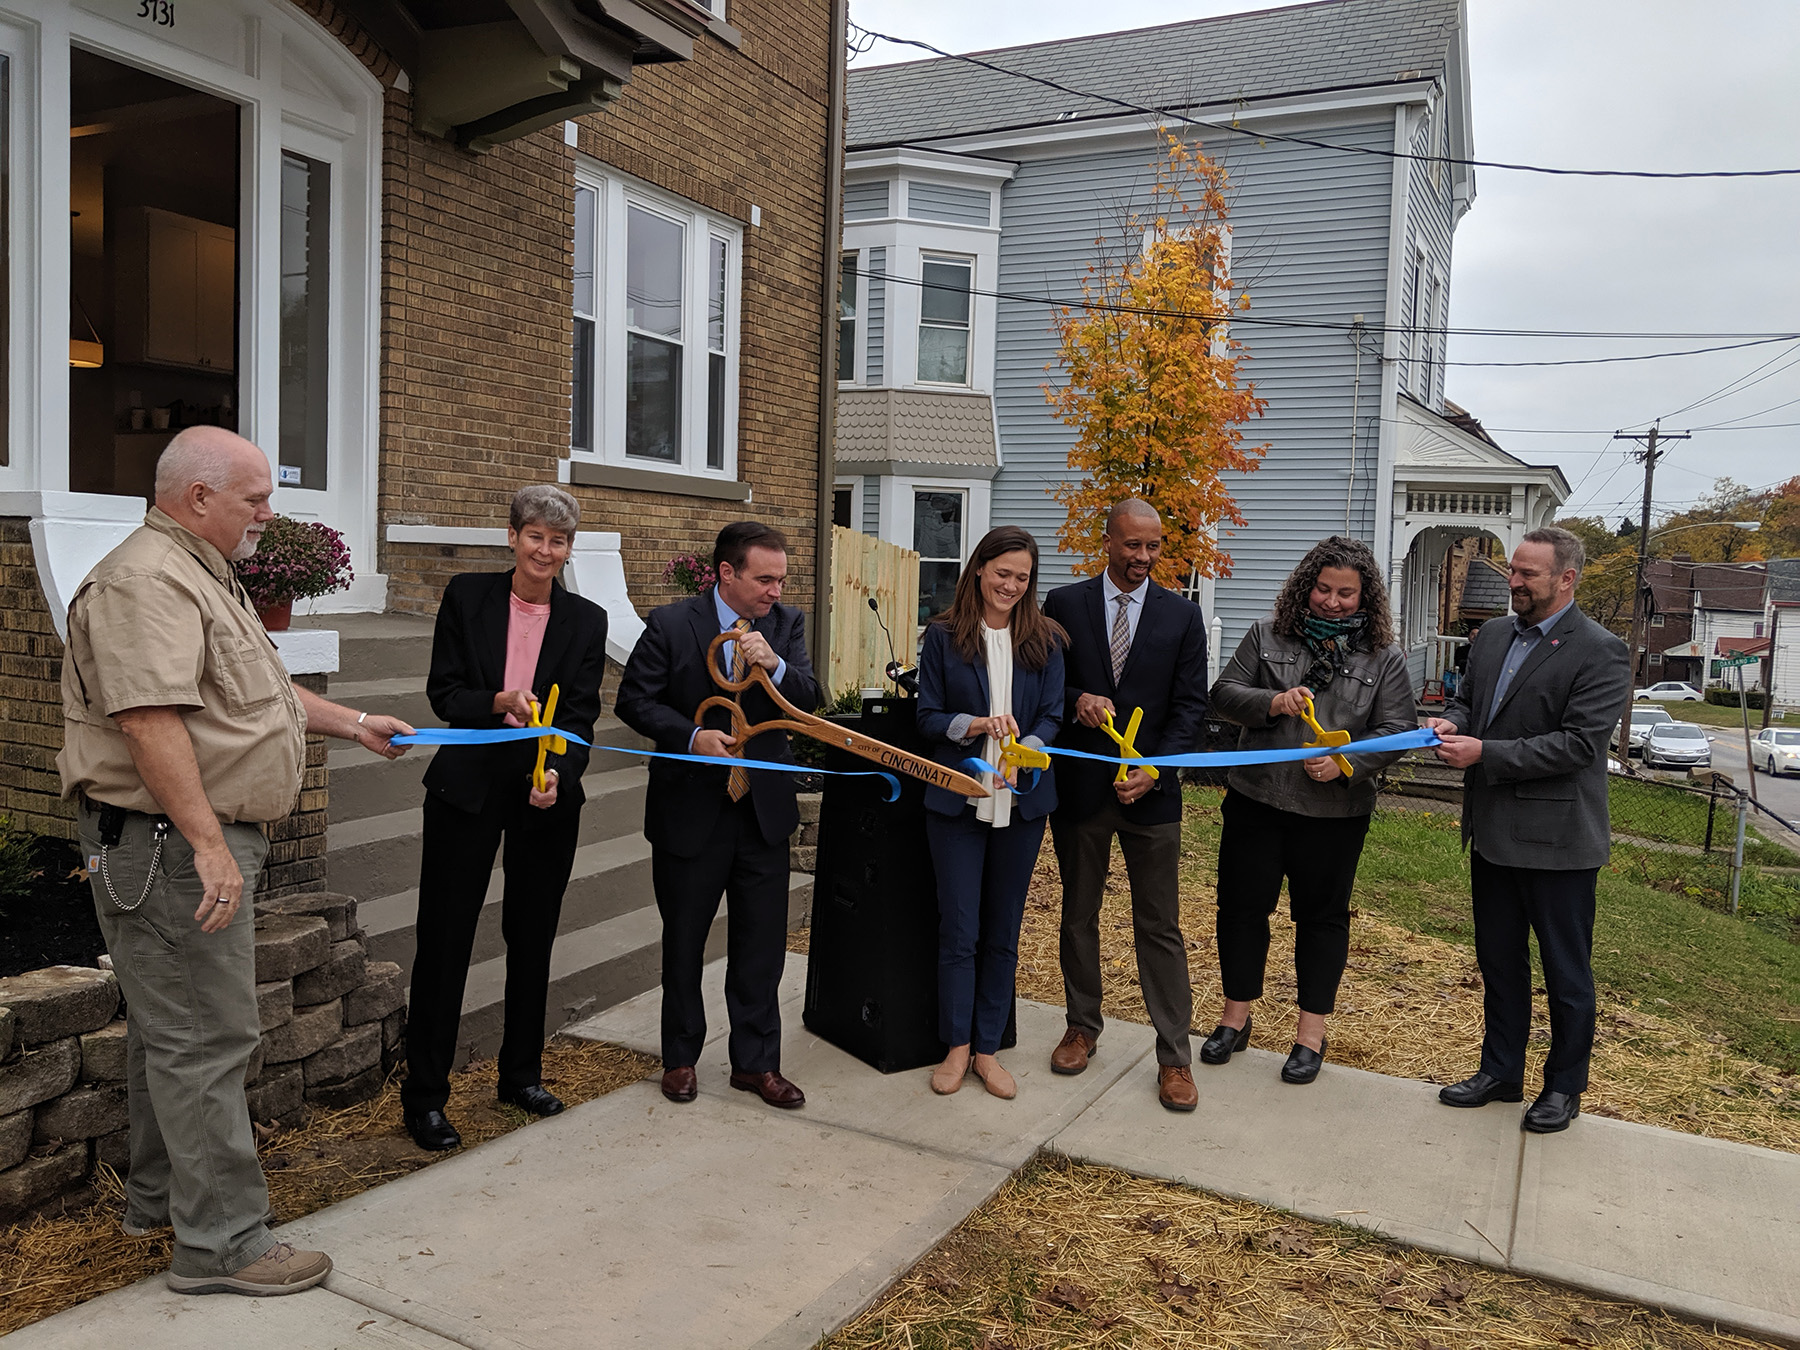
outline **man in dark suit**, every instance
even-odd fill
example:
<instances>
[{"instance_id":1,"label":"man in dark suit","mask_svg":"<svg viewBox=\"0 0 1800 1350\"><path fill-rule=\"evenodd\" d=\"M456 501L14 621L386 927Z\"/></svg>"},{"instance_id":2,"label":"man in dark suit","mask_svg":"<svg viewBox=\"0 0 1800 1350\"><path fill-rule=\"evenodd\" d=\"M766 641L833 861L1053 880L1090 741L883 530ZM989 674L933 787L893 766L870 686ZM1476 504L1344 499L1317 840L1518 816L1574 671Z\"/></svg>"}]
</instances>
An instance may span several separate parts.
<instances>
[{"instance_id":1,"label":"man in dark suit","mask_svg":"<svg viewBox=\"0 0 1800 1350\"><path fill-rule=\"evenodd\" d=\"M1102 1030L1098 917L1115 834L1118 838L1130 881L1137 964L1145 1002L1157 1035L1160 1102L1171 1110L1192 1111L1199 1101L1189 1067L1192 1000L1185 943L1180 929L1178 874L1182 803L1179 773L1164 769L1155 780L1144 769L1130 769L1120 782L1113 766L1068 759L1059 763L1060 804L1051 821L1063 888L1060 958L1064 979L1068 1029L1052 1056L1053 1071L1071 1075L1084 1071ZM1113 507L1102 538L1108 563L1102 576L1056 589L1046 600L1044 612L1068 630L1065 716L1058 746L1116 757L1119 748L1100 728L1107 712L1123 733L1135 708L1144 712L1134 746L1145 756L1191 752L1201 745L1208 673L1205 619L1199 607L1149 579L1162 547L1162 521L1151 504L1132 498Z\"/></svg>"},{"instance_id":2,"label":"man in dark suit","mask_svg":"<svg viewBox=\"0 0 1800 1350\"><path fill-rule=\"evenodd\" d=\"M707 1030L701 983L705 944L722 895L728 897L726 1002L730 1026L731 1085L784 1109L804 1105L803 1093L781 1075L778 988L785 962L789 881L789 840L799 824L794 778L787 773L659 760L651 763L644 830L652 846L653 883L663 923L662 1091L671 1101L691 1102L697 1094L695 1068ZM666 752L726 759L737 746L722 710L709 714L707 727L697 729L694 715L702 701L720 692L707 667L708 646L722 631L742 632L719 653L723 670L740 678L753 665L766 669L786 700L806 711L818 706L818 689L806 650L803 612L778 602L787 572L786 538L771 526L739 521L720 531L713 553L717 584L698 596L654 609L624 671L616 710L621 719ZM744 759L791 762L787 733L769 732L741 747ZM751 725L781 715L771 699L755 687L739 697Z\"/></svg>"},{"instance_id":3,"label":"man in dark suit","mask_svg":"<svg viewBox=\"0 0 1800 1350\"><path fill-rule=\"evenodd\" d=\"M1466 676L1445 715L1428 723L1443 739L1439 759L1466 772L1462 838L1471 851L1471 883L1477 958L1484 981L1485 1031L1479 1072L1439 1092L1445 1104L1462 1107L1521 1101L1531 1014L1530 932L1537 936L1548 996L1552 1035L1542 1091L1522 1118L1523 1129L1544 1134L1565 1129L1579 1112L1579 1095L1586 1088L1595 1024L1595 993L1591 964L1597 872L1610 856L1606 753L1611 732L1632 692L1625 644L1575 607L1574 594L1585 554L1577 536L1550 526L1528 533L1512 555L1509 580L1514 620L1486 624L1472 647Z\"/></svg>"}]
</instances>

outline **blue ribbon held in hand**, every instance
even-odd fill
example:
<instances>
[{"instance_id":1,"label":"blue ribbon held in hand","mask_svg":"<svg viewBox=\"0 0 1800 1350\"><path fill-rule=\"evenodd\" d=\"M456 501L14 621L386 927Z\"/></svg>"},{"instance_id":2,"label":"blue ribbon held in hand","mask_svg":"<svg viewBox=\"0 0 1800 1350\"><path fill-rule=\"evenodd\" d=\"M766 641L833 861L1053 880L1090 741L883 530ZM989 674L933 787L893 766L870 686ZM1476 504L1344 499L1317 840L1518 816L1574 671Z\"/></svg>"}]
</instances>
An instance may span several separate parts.
<instances>
[{"instance_id":1,"label":"blue ribbon held in hand","mask_svg":"<svg viewBox=\"0 0 1800 1350\"><path fill-rule=\"evenodd\" d=\"M474 745L503 743L559 736L571 743L597 750L631 756L685 762L726 769L736 766L773 772L852 777L875 777L884 781L887 790L885 802L898 801L900 786L897 776L880 770L860 771L826 770L800 764L654 751L635 748L593 745L574 733L546 725L541 727L459 728L423 728L412 733L393 736L389 743L397 745Z\"/></svg>"}]
</instances>

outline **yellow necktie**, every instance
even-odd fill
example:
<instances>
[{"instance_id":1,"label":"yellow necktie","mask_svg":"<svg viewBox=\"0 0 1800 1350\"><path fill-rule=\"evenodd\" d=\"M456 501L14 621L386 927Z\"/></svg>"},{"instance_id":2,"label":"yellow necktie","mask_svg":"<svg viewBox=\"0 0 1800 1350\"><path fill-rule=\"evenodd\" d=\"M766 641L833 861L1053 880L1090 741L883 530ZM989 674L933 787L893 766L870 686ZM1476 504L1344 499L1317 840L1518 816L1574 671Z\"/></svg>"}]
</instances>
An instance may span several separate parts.
<instances>
[{"instance_id":1,"label":"yellow necktie","mask_svg":"<svg viewBox=\"0 0 1800 1350\"><path fill-rule=\"evenodd\" d=\"M748 770L740 764L735 764L729 771L728 796L733 803L742 800L749 790ZM747 678L748 663L744 655L741 640L732 644L733 655L731 665L731 678L734 683ZM740 634L747 632L750 628L750 621L740 617L733 625L733 631ZM740 753L744 747L738 747ZM741 703L741 693L738 698Z\"/></svg>"}]
</instances>

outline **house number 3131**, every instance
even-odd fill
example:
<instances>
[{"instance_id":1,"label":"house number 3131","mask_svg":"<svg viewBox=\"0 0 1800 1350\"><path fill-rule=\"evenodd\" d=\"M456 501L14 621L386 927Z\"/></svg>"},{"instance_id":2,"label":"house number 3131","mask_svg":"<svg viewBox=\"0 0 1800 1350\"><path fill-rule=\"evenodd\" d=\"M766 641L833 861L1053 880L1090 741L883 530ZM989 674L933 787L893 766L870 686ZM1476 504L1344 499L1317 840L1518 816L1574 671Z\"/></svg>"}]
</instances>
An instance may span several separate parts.
<instances>
[{"instance_id":1,"label":"house number 3131","mask_svg":"<svg viewBox=\"0 0 1800 1350\"><path fill-rule=\"evenodd\" d=\"M171 27L175 26L175 6L172 0L138 0L137 18L147 20L157 26Z\"/></svg>"}]
</instances>

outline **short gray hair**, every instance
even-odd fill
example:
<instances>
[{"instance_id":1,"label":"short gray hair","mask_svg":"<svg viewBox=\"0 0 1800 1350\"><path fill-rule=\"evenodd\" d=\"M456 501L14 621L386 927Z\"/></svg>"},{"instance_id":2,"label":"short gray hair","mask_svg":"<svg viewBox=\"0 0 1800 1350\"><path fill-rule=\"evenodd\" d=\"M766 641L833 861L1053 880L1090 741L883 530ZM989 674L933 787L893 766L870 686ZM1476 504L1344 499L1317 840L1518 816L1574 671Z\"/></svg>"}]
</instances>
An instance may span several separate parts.
<instances>
[{"instance_id":1,"label":"short gray hair","mask_svg":"<svg viewBox=\"0 0 1800 1350\"><path fill-rule=\"evenodd\" d=\"M509 524L515 532L522 531L527 525L537 523L573 537L579 524L580 512L579 504L573 496L553 485L540 484L523 487L516 492L511 502Z\"/></svg>"},{"instance_id":2,"label":"short gray hair","mask_svg":"<svg viewBox=\"0 0 1800 1350\"><path fill-rule=\"evenodd\" d=\"M181 430L169 441L156 462L154 489L158 498L179 498L196 482L215 492L224 491L232 478L237 437L221 436L217 427L198 426Z\"/></svg>"},{"instance_id":3,"label":"short gray hair","mask_svg":"<svg viewBox=\"0 0 1800 1350\"><path fill-rule=\"evenodd\" d=\"M1529 532L1523 536L1522 542L1550 545L1553 551L1554 563L1558 575L1573 568L1579 578L1585 564L1585 548L1579 537L1567 530L1554 526L1544 526Z\"/></svg>"}]
</instances>

